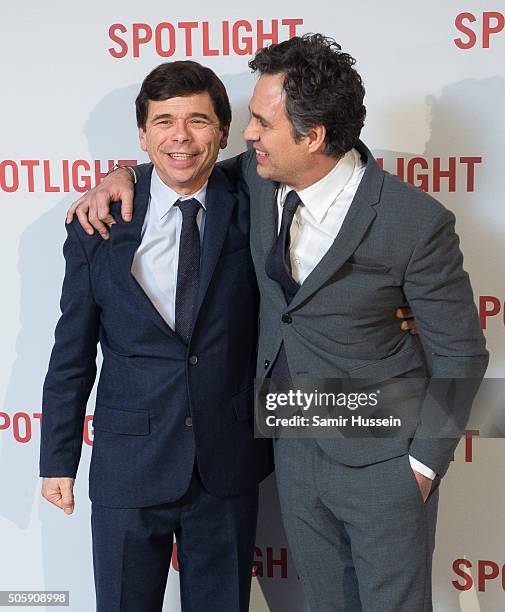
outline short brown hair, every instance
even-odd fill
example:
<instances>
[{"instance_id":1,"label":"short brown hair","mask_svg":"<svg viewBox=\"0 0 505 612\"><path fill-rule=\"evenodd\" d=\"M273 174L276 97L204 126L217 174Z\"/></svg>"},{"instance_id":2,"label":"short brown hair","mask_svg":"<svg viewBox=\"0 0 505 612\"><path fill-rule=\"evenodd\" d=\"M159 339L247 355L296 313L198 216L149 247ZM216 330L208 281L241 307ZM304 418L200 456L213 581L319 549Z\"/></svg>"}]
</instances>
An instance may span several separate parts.
<instances>
[{"instance_id":1,"label":"short brown hair","mask_svg":"<svg viewBox=\"0 0 505 612\"><path fill-rule=\"evenodd\" d=\"M147 75L143 82L135 103L136 109L137 127L145 129L148 113L148 107L149 101L160 101L179 96L187 96L203 92L207 92L211 98L215 114L218 118L222 130L227 129L232 121L231 108L225 87L217 75L209 68L203 66L195 61L186 60L180 61L166 62L158 66Z\"/></svg>"}]
</instances>

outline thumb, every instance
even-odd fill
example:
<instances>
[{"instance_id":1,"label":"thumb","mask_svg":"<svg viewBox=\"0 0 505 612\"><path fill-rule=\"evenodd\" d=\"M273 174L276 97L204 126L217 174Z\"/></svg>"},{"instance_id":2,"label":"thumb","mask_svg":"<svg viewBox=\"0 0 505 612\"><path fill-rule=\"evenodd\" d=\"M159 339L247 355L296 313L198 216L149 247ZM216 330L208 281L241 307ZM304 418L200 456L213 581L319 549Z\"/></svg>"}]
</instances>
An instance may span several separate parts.
<instances>
[{"instance_id":1,"label":"thumb","mask_svg":"<svg viewBox=\"0 0 505 612\"><path fill-rule=\"evenodd\" d=\"M74 509L74 505L73 484L67 483L62 483L61 488L61 506L65 513L66 514L72 514Z\"/></svg>"}]
</instances>

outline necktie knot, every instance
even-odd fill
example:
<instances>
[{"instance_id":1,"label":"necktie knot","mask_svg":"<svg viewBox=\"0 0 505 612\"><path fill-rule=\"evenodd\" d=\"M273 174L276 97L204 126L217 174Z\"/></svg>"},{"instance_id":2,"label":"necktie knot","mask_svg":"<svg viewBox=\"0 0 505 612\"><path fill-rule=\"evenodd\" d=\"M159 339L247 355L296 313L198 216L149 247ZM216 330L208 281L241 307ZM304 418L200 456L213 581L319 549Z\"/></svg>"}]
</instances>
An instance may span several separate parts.
<instances>
[{"instance_id":1,"label":"necktie knot","mask_svg":"<svg viewBox=\"0 0 505 612\"><path fill-rule=\"evenodd\" d=\"M201 207L200 202L194 198L182 200L181 199L177 200L174 205L175 206L179 207L183 216L183 219L190 218L196 218L197 214Z\"/></svg>"},{"instance_id":2,"label":"necktie knot","mask_svg":"<svg viewBox=\"0 0 505 612\"><path fill-rule=\"evenodd\" d=\"M283 208L283 217L287 216L289 219L291 221L297 209L301 202L301 200L298 195L296 191L291 190L288 194L285 200Z\"/></svg>"}]
</instances>

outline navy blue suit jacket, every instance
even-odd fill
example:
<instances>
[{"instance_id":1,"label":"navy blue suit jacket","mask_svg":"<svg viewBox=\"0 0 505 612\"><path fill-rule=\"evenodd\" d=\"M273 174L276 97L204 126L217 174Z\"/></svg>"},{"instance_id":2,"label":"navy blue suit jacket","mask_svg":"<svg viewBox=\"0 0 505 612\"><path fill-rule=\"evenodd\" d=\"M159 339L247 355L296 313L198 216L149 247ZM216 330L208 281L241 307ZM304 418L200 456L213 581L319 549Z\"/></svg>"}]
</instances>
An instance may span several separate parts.
<instances>
[{"instance_id":1,"label":"navy blue suit jacket","mask_svg":"<svg viewBox=\"0 0 505 612\"><path fill-rule=\"evenodd\" d=\"M88 236L76 220L67 227L68 236L64 246L66 270L61 299L62 314L55 331L55 342L44 386L40 465L40 476L75 476L80 458L86 405L96 374L96 347L99 340L103 356L94 417L94 440L90 471L90 498L97 503L113 507L142 507L176 500L186 492L196 458L204 486L215 496L237 495L255 487L272 469L270 440L253 439L253 381L256 363L258 307L258 291L249 248L249 196L230 165L225 169L215 167L208 183L207 208L197 312L189 346L185 345L161 317L131 273L133 256L141 240L141 231L149 200L151 171L144 173L136 184L133 221L125 224L121 219L119 204L113 204L111 211L117 223L111 227L109 242L96 235Z\"/></svg>"}]
</instances>

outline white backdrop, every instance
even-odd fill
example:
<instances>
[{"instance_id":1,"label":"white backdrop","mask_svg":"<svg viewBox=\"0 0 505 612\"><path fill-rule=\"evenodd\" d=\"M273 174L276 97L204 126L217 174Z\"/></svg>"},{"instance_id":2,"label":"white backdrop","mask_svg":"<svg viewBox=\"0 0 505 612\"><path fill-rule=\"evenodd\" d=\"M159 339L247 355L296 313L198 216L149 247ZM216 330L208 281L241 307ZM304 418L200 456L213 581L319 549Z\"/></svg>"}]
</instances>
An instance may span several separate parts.
<instances>
[{"instance_id":1,"label":"white backdrop","mask_svg":"<svg viewBox=\"0 0 505 612\"><path fill-rule=\"evenodd\" d=\"M505 375L505 290L503 283L505 212L502 202L505 185L502 148L505 137L505 120L502 109L505 98L505 19L502 3L477 1L405 3L401 0L348 2L256 1L252 7L240 7L228 0L212 4L198 0L186 8L164 3L140 4L131 0L79 3L26 1L21 5L4 3L0 25L2 98L2 135L0 157L3 288L0 369L0 589L38 589L69 590L73 612L88 612L94 608L87 480L92 434L89 418L76 492L76 513L68 518L40 498L37 474L41 388L51 347L63 270L64 213L73 199L107 169L110 160L143 160L137 141L133 102L143 77L161 61L189 57L209 65L222 77L229 91L234 113L232 137L225 156L242 151L241 131L247 120L247 102L254 82L245 64L257 47L292 35L316 30L332 36L356 58L366 86L367 123L362 137L390 171L429 191L457 214L457 226L492 357L488 377ZM502 464L504 441L479 439L478 432L468 433L442 486L434 574L436 612L496 612L505 609L505 482ZM251 610L306 611L281 528L273 480L263 485ZM179 611L177 570L170 574L165 609Z\"/></svg>"}]
</instances>

